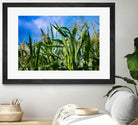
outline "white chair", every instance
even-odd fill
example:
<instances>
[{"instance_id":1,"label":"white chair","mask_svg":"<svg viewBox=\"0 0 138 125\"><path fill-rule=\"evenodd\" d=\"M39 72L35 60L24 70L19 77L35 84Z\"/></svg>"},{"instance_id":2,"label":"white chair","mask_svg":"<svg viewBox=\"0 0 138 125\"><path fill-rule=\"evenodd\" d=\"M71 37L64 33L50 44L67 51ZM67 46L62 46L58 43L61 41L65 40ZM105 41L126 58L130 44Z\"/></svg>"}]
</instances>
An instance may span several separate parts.
<instances>
[{"instance_id":1,"label":"white chair","mask_svg":"<svg viewBox=\"0 0 138 125\"><path fill-rule=\"evenodd\" d=\"M138 122L138 98L137 96L125 91L120 91L122 92L118 92L110 98L108 98L105 107L106 111L104 112L99 112L99 114L82 116L77 115L73 114L72 110L73 111L75 111L76 107L76 105L67 105L61 108L57 113L54 120L53 121L53 125L136 125Z\"/></svg>"}]
</instances>

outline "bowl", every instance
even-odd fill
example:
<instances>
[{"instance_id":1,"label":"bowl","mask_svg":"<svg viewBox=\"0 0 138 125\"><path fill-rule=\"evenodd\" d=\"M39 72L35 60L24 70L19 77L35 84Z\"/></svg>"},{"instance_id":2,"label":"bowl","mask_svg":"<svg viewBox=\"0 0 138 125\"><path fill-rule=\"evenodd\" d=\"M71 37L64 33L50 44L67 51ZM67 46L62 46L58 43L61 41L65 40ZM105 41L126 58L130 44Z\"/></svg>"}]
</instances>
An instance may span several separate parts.
<instances>
[{"instance_id":1,"label":"bowl","mask_svg":"<svg viewBox=\"0 0 138 125\"><path fill-rule=\"evenodd\" d=\"M99 113L97 108L76 108L75 110L75 114L78 115L91 115L98 114Z\"/></svg>"}]
</instances>

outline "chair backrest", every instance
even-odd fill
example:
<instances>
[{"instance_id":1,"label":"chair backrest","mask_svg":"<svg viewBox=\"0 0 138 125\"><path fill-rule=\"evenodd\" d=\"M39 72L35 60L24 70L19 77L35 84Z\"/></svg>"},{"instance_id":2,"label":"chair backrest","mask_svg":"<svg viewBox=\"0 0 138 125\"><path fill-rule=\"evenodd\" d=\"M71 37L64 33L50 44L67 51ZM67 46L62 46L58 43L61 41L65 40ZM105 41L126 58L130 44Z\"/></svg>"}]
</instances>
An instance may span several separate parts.
<instances>
[{"instance_id":1,"label":"chair backrest","mask_svg":"<svg viewBox=\"0 0 138 125\"><path fill-rule=\"evenodd\" d=\"M107 100L106 106L105 108L109 107L108 108L110 109L109 112L112 118L116 121L121 125L127 125L133 121L138 118L138 96L135 95L129 92L125 91L122 91L118 92L113 96Z\"/></svg>"}]
</instances>

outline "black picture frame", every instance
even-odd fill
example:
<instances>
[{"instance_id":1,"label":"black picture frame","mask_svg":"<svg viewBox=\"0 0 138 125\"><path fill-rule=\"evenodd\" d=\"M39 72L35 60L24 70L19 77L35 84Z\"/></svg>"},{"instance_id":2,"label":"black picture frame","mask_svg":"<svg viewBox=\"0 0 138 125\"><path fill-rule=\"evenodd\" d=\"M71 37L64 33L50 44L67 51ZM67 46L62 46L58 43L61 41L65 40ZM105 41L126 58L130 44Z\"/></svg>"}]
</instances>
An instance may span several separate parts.
<instances>
[{"instance_id":1,"label":"black picture frame","mask_svg":"<svg viewBox=\"0 0 138 125\"><path fill-rule=\"evenodd\" d=\"M3 84L114 84L115 82L115 3L3 3ZM8 68L7 64L8 60L8 54L7 44L8 36L8 22L7 24L8 18L8 7L109 7L110 9L110 79L8 79Z\"/></svg>"}]
</instances>

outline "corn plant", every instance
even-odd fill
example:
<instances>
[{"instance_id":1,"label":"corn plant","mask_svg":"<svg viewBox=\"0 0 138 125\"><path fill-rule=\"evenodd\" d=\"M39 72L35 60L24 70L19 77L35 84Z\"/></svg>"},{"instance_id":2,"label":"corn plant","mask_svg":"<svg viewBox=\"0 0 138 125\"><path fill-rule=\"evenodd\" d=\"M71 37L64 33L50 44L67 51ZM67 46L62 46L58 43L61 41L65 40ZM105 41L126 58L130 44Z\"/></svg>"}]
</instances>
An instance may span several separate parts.
<instances>
[{"instance_id":1,"label":"corn plant","mask_svg":"<svg viewBox=\"0 0 138 125\"><path fill-rule=\"evenodd\" d=\"M99 31L95 31L95 25L94 23L93 28L94 32L92 36L90 36L88 23L84 23L84 24L81 30L76 27L75 27L71 30L67 27L60 26L56 22L55 25L50 24L50 27L47 28L47 32L45 33L42 28L41 30L42 37L39 42L33 41L30 35L29 36L29 40L30 41L21 43L18 50L19 54L18 64L19 70L70 70L68 71L75 70L99 70ZM53 28L56 29L57 33L59 37L55 37L53 32ZM79 35L78 33L79 30Z\"/></svg>"}]
</instances>

